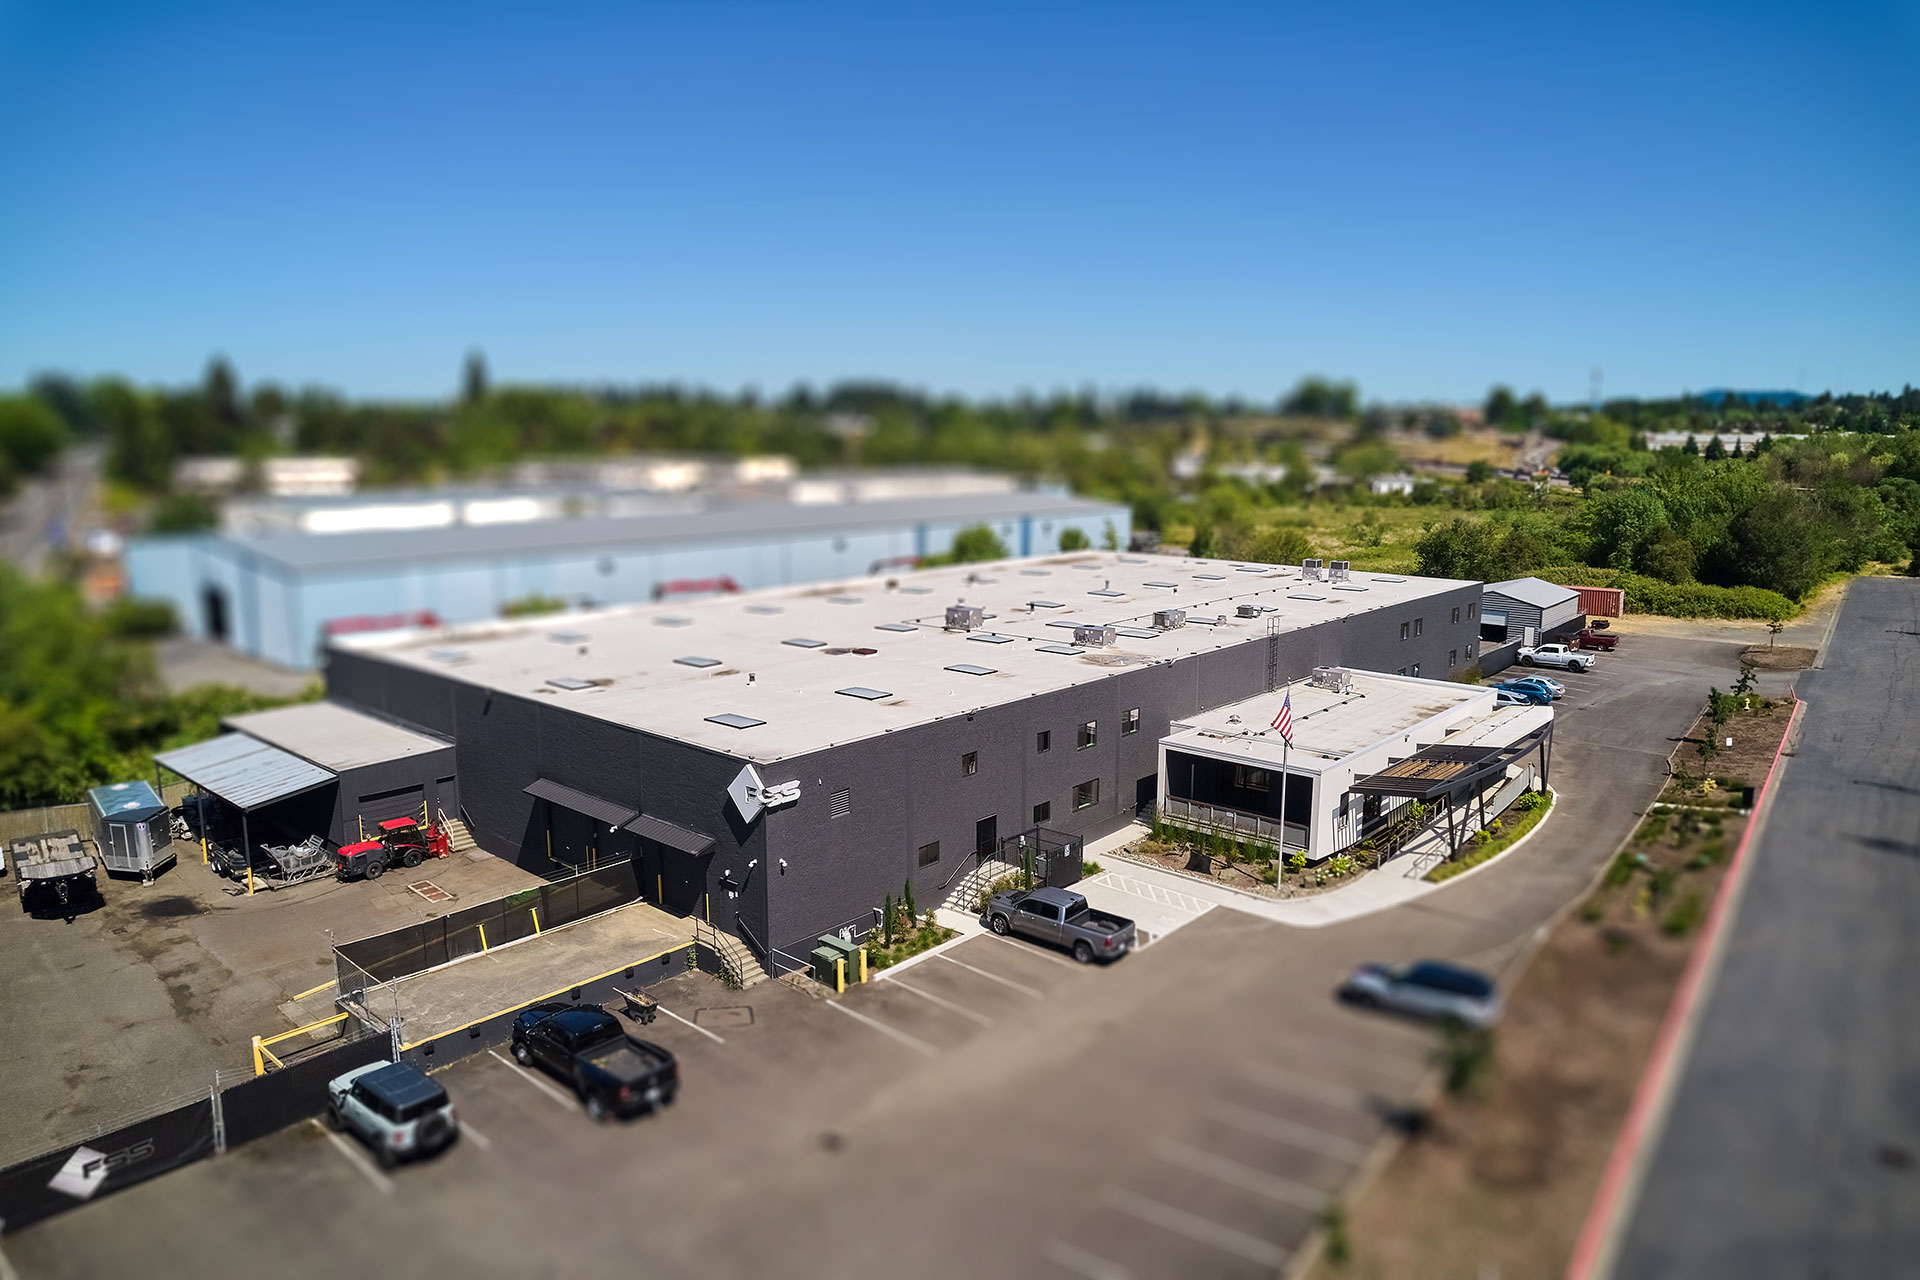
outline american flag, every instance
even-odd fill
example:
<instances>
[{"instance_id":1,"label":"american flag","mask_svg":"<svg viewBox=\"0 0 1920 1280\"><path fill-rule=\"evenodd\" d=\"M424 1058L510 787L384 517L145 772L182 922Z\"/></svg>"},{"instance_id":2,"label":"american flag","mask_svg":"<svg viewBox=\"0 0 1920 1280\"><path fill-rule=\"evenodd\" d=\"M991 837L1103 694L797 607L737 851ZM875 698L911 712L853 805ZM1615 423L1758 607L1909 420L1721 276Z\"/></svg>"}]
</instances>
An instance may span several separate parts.
<instances>
[{"instance_id":1,"label":"american flag","mask_svg":"<svg viewBox=\"0 0 1920 1280\"><path fill-rule=\"evenodd\" d=\"M1272 721L1272 727L1278 730L1286 743L1290 748L1293 738L1293 731L1290 695L1289 690L1280 709Z\"/></svg>"}]
</instances>

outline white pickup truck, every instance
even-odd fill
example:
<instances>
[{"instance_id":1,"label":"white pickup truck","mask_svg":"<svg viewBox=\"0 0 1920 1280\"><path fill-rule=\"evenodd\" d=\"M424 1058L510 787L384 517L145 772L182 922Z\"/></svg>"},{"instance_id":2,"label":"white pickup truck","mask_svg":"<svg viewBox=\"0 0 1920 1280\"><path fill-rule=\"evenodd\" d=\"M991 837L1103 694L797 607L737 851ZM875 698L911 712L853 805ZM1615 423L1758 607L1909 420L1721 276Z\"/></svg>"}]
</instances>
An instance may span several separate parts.
<instances>
[{"instance_id":1,"label":"white pickup truck","mask_svg":"<svg viewBox=\"0 0 1920 1280\"><path fill-rule=\"evenodd\" d=\"M1529 666L1556 667L1573 671L1586 671L1591 669L1595 661L1593 655L1557 643L1522 648L1517 652L1520 665Z\"/></svg>"}]
</instances>

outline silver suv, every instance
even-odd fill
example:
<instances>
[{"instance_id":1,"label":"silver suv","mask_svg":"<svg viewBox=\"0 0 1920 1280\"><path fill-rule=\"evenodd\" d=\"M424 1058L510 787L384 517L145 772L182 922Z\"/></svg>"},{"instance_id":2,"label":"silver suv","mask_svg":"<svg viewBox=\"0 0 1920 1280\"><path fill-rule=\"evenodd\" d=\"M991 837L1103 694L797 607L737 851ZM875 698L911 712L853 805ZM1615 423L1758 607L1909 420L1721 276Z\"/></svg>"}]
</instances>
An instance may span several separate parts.
<instances>
[{"instance_id":1,"label":"silver suv","mask_svg":"<svg viewBox=\"0 0 1920 1280\"><path fill-rule=\"evenodd\" d=\"M451 1144L458 1135L458 1114L443 1086L408 1064L378 1062L354 1069L328 1082L327 1124L335 1130L348 1129L359 1135L372 1149L381 1166L390 1168L404 1157L429 1155Z\"/></svg>"}]
</instances>

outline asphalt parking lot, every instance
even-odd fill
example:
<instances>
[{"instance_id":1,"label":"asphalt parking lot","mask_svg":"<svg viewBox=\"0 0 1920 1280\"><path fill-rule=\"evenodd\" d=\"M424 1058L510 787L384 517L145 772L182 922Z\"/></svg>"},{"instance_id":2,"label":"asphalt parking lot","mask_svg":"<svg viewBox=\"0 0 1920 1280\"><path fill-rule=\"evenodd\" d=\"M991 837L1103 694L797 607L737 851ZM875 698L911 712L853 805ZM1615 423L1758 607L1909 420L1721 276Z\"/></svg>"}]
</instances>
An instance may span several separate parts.
<instances>
[{"instance_id":1,"label":"asphalt parking lot","mask_svg":"<svg viewBox=\"0 0 1920 1280\"><path fill-rule=\"evenodd\" d=\"M0 1077L7 1081L6 1123L0 1126L0 1163L31 1156L154 1101L208 1089L216 1072L251 1072L250 1037L282 1031L332 1012L330 991L296 1005L289 999L333 978L332 943L376 933L521 888L536 878L500 859L460 855L372 883L321 881L243 898L200 862L197 843L149 887L134 879L99 877L105 905L69 922L28 917L8 901L0 904L0 954L7 961L0 1001L8 1032L0 1040ZM406 882L430 879L456 896L439 906L409 891Z\"/></svg>"},{"instance_id":2,"label":"asphalt parking lot","mask_svg":"<svg viewBox=\"0 0 1920 1280\"><path fill-rule=\"evenodd\" d=\"M653 987L669 1012L644 1033L681 1056L680 1101L661 1116L595 1127L554 1083L486 1053L443 1069L470 1135L441 1160L383 1175L308 1124L6 1238L7 1254L21 1275L97 1275L168 1257L179 1269L220 1276L270 1265L281 1276L452 1271L545 1275L616 1265L658 1276L715 1276L830 1266L947 1275L1158 1277L1275 1275L1429 1072L1432 1038L1423 1028L1335 1005L1330 992L1356 961L1437 955L1499 968L1590 879L1654 794L1666 752L1692 721L1708 684L1730 681L1737 647L1647 637L1567 685L1554 758L1557 815L1517 853L1403 907L1316 929L1294 928L1223 907L1198 913L1118 965L1088 968L1025 943L981 936L828 1001L775 982L737 993L692 973Z\"/></svg>"}]
</instances>

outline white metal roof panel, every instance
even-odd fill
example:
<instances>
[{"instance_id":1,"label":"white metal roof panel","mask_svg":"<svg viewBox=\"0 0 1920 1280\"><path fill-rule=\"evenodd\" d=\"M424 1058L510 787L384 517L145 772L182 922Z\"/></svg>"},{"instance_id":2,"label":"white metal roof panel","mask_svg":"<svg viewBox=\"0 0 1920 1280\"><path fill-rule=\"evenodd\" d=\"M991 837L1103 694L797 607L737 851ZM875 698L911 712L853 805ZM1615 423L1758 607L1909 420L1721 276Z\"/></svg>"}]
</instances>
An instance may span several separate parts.
<instances>
[{"instance_id":1,"label":"white metal roof panel","mask_svg":"<svg viewBox=\"0 0 1920 1280\"><path fill-rule=\"evenodd\" d=\"M270 744L336 773L355 768L447 749L451 744L335 703L321 701L228 717L223 726Z\"/></svg>"},{"instance_id":2,"label":"white metal roof panel","mask_svg":"<svg viewBox=\"0 0 1920 1280\"><path fill-rule=\"evenodd\" d=\"M228 733L208 741L156 754L156 762L242 810L251 810L335 781L336 773L243 733Z\"/></svg>"}]
</instances>

